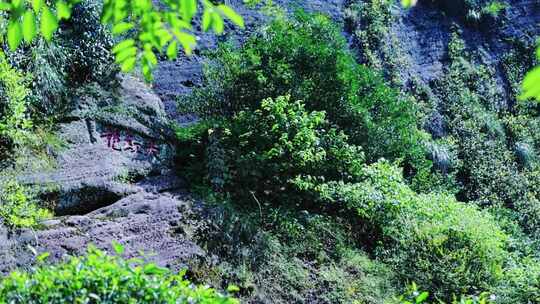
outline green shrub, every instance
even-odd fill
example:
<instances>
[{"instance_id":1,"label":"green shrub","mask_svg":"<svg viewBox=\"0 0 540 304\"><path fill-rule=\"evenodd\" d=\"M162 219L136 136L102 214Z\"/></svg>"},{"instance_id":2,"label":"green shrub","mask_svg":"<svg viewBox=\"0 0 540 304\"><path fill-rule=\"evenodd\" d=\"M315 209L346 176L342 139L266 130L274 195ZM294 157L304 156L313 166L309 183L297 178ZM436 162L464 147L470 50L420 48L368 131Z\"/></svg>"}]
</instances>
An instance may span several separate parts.
<instances>
[{"instance_id":1,"label":"green shrub","mask_svg":"<svg viewBox=\"0 0 540 304\"><path fill-rule=\"evenodd\" d=\"M265 201L279 200L282 204L286 201L297 201L303 199L295 196L298 188L306 188L307 184L316 183L322 180L353 180L363 161L363 154L359 148L347 143L348 137L330 126L323 112L310 112L305 109L303 103L298 101L293 102L288 97L268 98L263 101L260 109L253 111L241 111L232 119L223 142L230 174L225 186L227 191L251 199L251 192Z\"/></svg>"},{"instance_id":2,"label":"green shrub","mask_svg":"<svg viewBox=\"0 0 540 304\"><path fill-rule=\"evenodd\" d=\"M210 169L217 160L223 159L223 155L209 155L209 153L215 145L214 141L210 142L216 137L211 135L212 130L219 129L221 122L218 120L201 120L192 124L184 126L174 126L178 148L177 151L175 164L181 174L187 177L192 187L196 187L203 186L208 183L213 184ZM223 163L221 168L226 167Z\"/></svg>"},{"instance_id":3,"label":"green shrub","mask_svg":"<svg viewBox=\"0 0 540 304\"><path fill-rule=\"evenodd\" d=\"M470 54L465 51L464 43L455 32L448 49L451 61L446 74L436 85L438 94L441 100L441 109L445 119L448 136L456 143L455 148L458 160L450 172L455 175L460 186L458 196L459 200L474 202L483 206L498 206L507 207L522 213L521 220L526 231L535 230L539 221L537 202L540 197L536 190L538 183L538 160L536 153L540 147L540 138L537 131L540 123L536 106L526 103L518 103L510 108L494 80L494 72L484 66L475 64Z\"/></svg>"},{"instance_id":4,"label":"green shrub","mask_svg":"<svg viewBox=\"0 0 540 304\"><path fill-rule=\"evenodd\" d=\"M386 162L380 162L365 168L363 182L354 184L338 183L329 183L317 187L323 201L329 201L355 211L360 218L372 224L371 234L379 234L379 244L375 250L378 256L391 265L403 280L415 281L432 292L435 297L448 300L454 295L472 294L478 291L487 290L496 284L500 278L505 255L506 236L501 230L491 216L473 206L458 202L451 196L443 194L416 194L404 182L400 170Z\"/></svg>"},{"instance_id":5,"label":"green shrub","mask_svg":"<svg viewBox=\"0 0 540 304\"><path fill-rule=\"evenodd\" d=\"M367 67L357 64L354 57L349 50L340 29L324 16L298 13L289 19L277 18L255 35L249 38L241 48L237 49L231 44L221 45L212 56L213 60L205 67L205 84L202 89L196 90L188 103L197 111L205 115L227 114L231 116L241 111L252 111L258 109L262 100L281 96L290 95L292 100L302 100L308 111L324 111L328 120L349 136L350 143L364 147L368 161L376 161L380 156L392 159L403 158L418 170L425 170L430 164L426 163L424 147L425 134L418 130L415 106L411 100L400 97L398 91L387 86L383 79Z\"/></svg>"},{"instance_id":6,"label":"green shrub","mask_svg":"<svg viewBox=\"0 0 540 304\"><path fill-rule=\"evenodd\" d=\"M28 117L27 108L30 91L28 88L29 80L25 75L11 66L6 59L4 53L0 51L0 161L5 158L14 146L21 145L29 141L30 130L32 123Z\"/></svg>"},{"instance_id":7,"label":"green shrub","mask_svg":"<svg viewBox=\"0 0 540 304\"><path fill-rule=\"evenodd\" d=\"M31 273L19 272L14 272L0 281L0 302L5 303L119 303L199 303L215 304L238 303L236 300L222 295L212 289L202 286L195 286L190 282L182 278L183 274L173 275L167 269L133 260L125 260L116 256L110 256L99 250L90 248L85 256L79 257L72 257L66 262L53 266L39 266Z\"/></svg>"},{"instance_id":8,"label":"green shrub","mask_svg":"<svg viewBox=\"0 0 540 304\"><path fill-rule=\"evenodd\" d=\"M40 225L40 222L51 217L52 215L49 211L40 207L34 193L24 186L13 180L9 180L0 182L0 220L6 225L12 228L32 228Z\"/></svg>"},{"instance_id":9,"label":"green shrub","mask_svg":"<svg viewBox=\"0 0 540 304\"><path fill-rule=\"evenodd\" d=\"M526 257L522 258L512 259L508 264L505 269L504 277L500 284L493 291L493 292L497 298L497 303L526 303L535 304L540 303L540 266L538 259L530 257Z\"/></svg>"}]
</instances>

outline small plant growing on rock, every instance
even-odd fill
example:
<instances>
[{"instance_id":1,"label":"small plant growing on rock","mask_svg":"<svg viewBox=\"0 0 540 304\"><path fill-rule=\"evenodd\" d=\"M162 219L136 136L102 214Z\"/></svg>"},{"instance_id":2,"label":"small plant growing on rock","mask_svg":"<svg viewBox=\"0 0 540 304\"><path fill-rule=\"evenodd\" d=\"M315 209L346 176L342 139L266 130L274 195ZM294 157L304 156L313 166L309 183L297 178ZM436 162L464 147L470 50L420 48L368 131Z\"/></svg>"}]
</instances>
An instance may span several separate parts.
<instances>
[{"instance_id":1,"label":"small plant growing on rock","mask_svg":"<svg viewBox=\"0 0 540 304\"><path fill-rule=\"evenodd\" d=\"M38 226L41 221L49 218L53 215L49 211L40 207L39 206L32 192L28 189L14 180L9 180L0 185L0 219L3 220L4 224L13 228L22 228Z\"/></svg>"}]
</instances>

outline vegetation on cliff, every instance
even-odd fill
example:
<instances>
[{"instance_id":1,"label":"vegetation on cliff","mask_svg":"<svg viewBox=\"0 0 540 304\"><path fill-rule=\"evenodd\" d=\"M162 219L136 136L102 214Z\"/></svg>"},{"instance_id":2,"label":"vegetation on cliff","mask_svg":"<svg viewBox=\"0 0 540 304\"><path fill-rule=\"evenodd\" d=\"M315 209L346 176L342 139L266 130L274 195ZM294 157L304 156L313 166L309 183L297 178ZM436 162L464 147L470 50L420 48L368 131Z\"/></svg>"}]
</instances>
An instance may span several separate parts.
<instances>
[{"instance_id":1,"label":"vegetation on cliff","mask_svg":"<svg viewBox=\"0 0 540 304\"><path fill-rule=\"evenodd\" d=\"M538 103L528 99L536 95L536 69L526 78L522 95L521 80L535 63L535 55L525 43L509 49L497 68L479 59L479 53L467 48L460 25L452 26L441 72L427 83L411 74L395 30L395 2L384 0L367 0L349 3L345 11L347 39L340 26L324 15L302 12L275 14L243 41L220 41L215 49L207 51L201 84L178 100L179 113L198 117L187 125L170 124L177 134L173 140L163 124L160 135L176 143L175 173L188 180L191 192L204 200L204 216L213 225L174 228L198 232L190 236L210 257L189 259L186 271L178 275L143 260L122 258L123 248L115 243L116 256L91 248L86 254L49 266L46 255L38 256L34 268L13 272L0 280L0 302L13 303L238 303L504 303L540 303L539 237L540 225L540 148ZM16 176L33 164L47 163L60 145L52 134L79 109L73 101L86 93L96 96L115 95L119 70L130 71L140 62L140 73L149 80L160 59L175 59L180 46L189 54L195 45L196 0L169 2L162 9L145 0L114 6L115 1L63 2L17 1L5 6L6 39L0 58L0 222L11 229L41 229L51 215L46 197L42 197ZM475 27L501 19L512 4L500 1L464 0L450 7L447 0L427 4L457 18L456 22ZM224 17L243 27L243 20L227 6L203 0L200 28L221 33L224 29ZM120 136L111 131L109 142ZM505 80L502 90L498 76ZM417 1L402 1L409 6Z\"/></svg>"}]
</instances>

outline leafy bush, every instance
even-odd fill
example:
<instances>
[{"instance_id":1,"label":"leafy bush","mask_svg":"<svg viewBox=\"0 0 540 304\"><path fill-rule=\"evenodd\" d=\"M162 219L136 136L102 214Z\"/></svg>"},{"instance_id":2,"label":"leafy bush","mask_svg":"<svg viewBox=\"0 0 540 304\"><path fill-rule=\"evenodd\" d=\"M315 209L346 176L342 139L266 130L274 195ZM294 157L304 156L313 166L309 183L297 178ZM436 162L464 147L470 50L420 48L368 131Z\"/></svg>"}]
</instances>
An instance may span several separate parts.
<instances>
[{"instance_id":1,"label":"leafy bush","mask_svg":"<svg viewBox=\"0 0 540 304\"><path fill-rule=\"evenodd\" d=\"M300 12L290 19L277 18L255 35L249 38L239 50L231 44L221 45L217 51L211 55L213 59L205 69L205 84L203 88L195 91L187 104L194 104L195 110L208 116L223 114L233 115L242 111L252 111L258 109L262 100L281 96L290 95L292 100L302 100L308 111L324 111L329 121L347 134L351 143L364 147L368 161L374 161L381 157L393 159L402 158L411 163L419 170L429 166L425 159L425 153L422 143L425 139L424 134L416 128L417 122L415 107L411 100L401 98L398 91L387 86L382 78L367 67L357 64L354 57L350 52L340 29L327 18L320 15L311 15Z\"/></svg>"},{"instance_id":2,"label":"leafy bush","mask_svg":"<svg viewBox=\"0 0 540 304\"><path fill-rule=\"evenodd\" d=\"M23 144L28 141L29 133L32 124L28 117L27 108L30 91L27 86L29 81L28 77L19 71L11 67L6 58L3 52L0 52L0 161L7 156L7 154L14 146Z\"/></svg>"},{"instance_id":3,"label":"leafy bush","mask_svg":"<svg viewBox=\"0 0 540 304\"><path fill-rule=\"evenodd\" d=\"M446 123L447 138L451 138L456 144L456 151L459 159L450 171L454 174L460 187L458 197L462 201L474 202L482 206L494 206L510 208L517 213L517 217L525 231L534 234L538 229L540 221L539 195L538 191L539 163L536 153L540 147L540 138L537 131L540 126L537 106L529 103L520 103L510 106L504 98L493 78L493 72L484 66L474 64L472 56L465 51L463 42L455 32L449 46L451 62L445 75L436 86L441 100L441 107Z\"/></svg>"},{"instance_id":4,"label":"leafy bush","mask_svg":"<svg viewBox=\"0 0 540 304\"><path fill-rule=\"evenodd\" d=\"M232 120L223 142L230 174L225 186L228 191L251 199L250 192L267 201L277 200L282 203L286 201L298 201L294 194L296 189L321 180L353 180L363 161L363 154L360 148L347 143L348 137L330 126L323 112L308 112L300 101L292 102L288 96L274 99L268 98L263 101L260 109L252 112L240 111Z\"/></svg>"},{"instance_id":5,"label":"leafy bush","mask_svg":"<svg viewBox=\"0 0 540 304\"><path fill-rule=\"evenodd\" d=\"M404 182L400 170L385 161L364 168L364 182L351 184L341 183L328 183L317 187L322 200L338 204L355 211L360 218L372 224L371 234L379 233L380 244L375 250L378 256L393 266L402 279L416 282L432 291L434 296L441 299L450 299L452 295L471 294L479 290L485 290L495 285L500 277L505 255L506 236L497 225L494 219L486 213L479 210L473 206L458 202L453 197L443 194L416 194Z\"/></svg>"},{"instance_id":6,"label":"leafy bush","mask_svg":"<svg viewBox=\"0 0 540 304\"><path fill-rule=\"evenodd\" d=\"M41 265L31 273L17 272L12 273L0 282L0 301L4 303L148 303L200 303L215 304L238 303L235 299L224 296L209 288L202 286L195 286L190 282L182 278L184 274L173 275L167 269L161 268L153 264L145 264L137 260L125 260L117 256L110 256L101 251L94 248L89 248L88 253L81 257L72 257L66 262L52 266ZM116 245L117 251L121 252L121 248Z\"/></svg>"},{"instance_id":7,"label":"leafy bush","mask_svg":"<svg viewBox=\"0 0 540 304\"><path fill-rule=\"evenodd\" d=\"M538 259L530 257L523 257L525 258L512 259L508 264L505 270L504 278L499 285L493 291L497 298L497 303L531 303L533 304L540 303L540 266Z\"/></svg>"},{"instance_id":8,"label":"leafy bush","mask_svg":"<svg viewBox=\"0 0 540 304\"><path fill-rule=\"evenodd\" d=\"M8 180L0 183L0 218L4 224L10 227L15 228L35 227L39 225L41 221L49 218L53 215L49 211L40 207L34 193L24 186L13 180Z\"/></svg>"}]
</instances>

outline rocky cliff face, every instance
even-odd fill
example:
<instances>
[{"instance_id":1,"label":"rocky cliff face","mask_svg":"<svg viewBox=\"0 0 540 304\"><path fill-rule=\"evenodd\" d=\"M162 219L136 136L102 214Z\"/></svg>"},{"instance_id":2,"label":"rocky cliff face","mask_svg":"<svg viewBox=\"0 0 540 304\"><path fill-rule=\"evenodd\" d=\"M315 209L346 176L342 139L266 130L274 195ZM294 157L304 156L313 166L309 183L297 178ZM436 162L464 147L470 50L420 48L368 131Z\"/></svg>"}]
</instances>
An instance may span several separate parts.
<instances>
[{"instance_id":1,"label":"rocky cliff face","mask_svg":"<svg viewBox=\"0 0 540 304\"><path fill-rule=\"evenodd\" d=\"M18 177L25 183L44 187L44 194L57 200L56 213L61 216L45 223L45 229L38 231L8 231L0 225L0 272L5 272L20 266L25 267L33 263L32 247L38 252L50 251L54 259L61 259L64 254L81 253L90 242L108 250L112 239L126 245L128 255L135 256L141 250L154 254L149 258L163 265L178 269L186 260L207 254L193 240L192 233L206 224L202 205L196 204L186 196L183 182L172 174L173 143L170 134L170 121L185 123L191 121L194 117L177 114L176 99L190 92L191 88L201 85L203 57L202 52L198 52L192 57L181 56L176 62L161 62L157 71L153 92L133 77L123 77L119 101L114 103L81 95L78 109L70 115L70 122L61 125L60 134L70 146L57 157L59 167L49 172L28 172ZM383 36L367 51L363 34L369 30L369 21L353 10L354 5L362 5L370 1L321 0L298 1L280 0L274 2L290 10L298 6L308 10L325 13L344 25L344 32L350 39L351 47L361 61L381 69L391 81L402 87L404 92L415 94L436 104L442 102L436 91L436 80L445 75L449 62L448 48L453 32L458 32L475 62L491 67L501 101L499 107L508 107L513 104L516 91L515 75L508 70L508 59L516 57L519 74L532 64L531 47L535 38L540 32L540 2L533 0L516 0L498 17L488 17L474 22L465 18L463 9L449 9L445 2L422 1L412 10L403 10L397 4L389 7L389 15L385 16ZM226 36L215 38L203 34L200 41L202 49L215 46L218 41L232 39L240 42L267 19L261 12L244 7L241 0L235 0L230 2L247 20L247 30L231 30ZM428 128L434 136L445 132L435 118ZM418 88L424 88L421 95Z\"/></svg>"},{"instance_id":2,"label":"rocky cliff face","mask_svg":"<svg viewBox=\"0 0 540 304\"><path fill-rule=\"evenodd\" d=\"M538 1L520 0L514 1L503 11L499 13L496 17L487 15L476 21L466 17L467 11L454 3L449 4L444 1L422 1L412 10L399 10L395 12L396 19L391 26L391 36L396 37L409 66L401 71L404 82L416 77L420 79L423 84L428 85L434 80L441 77L449 63L448 46L453 32L459 31L461 37L465 42L466 50L473 54L477 63L492 67L495 71L496 81L508 102L513 102L515 96L512 90L512 80L503 66L505 58L514 54L521 56L523 66L532 65L532 55L534 42L540 33L540 5Z\"/></svg>"}]
</instances>

